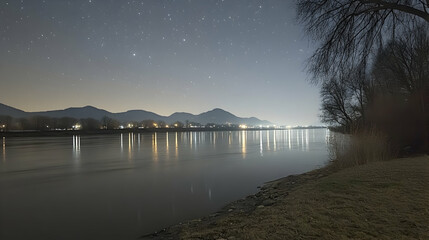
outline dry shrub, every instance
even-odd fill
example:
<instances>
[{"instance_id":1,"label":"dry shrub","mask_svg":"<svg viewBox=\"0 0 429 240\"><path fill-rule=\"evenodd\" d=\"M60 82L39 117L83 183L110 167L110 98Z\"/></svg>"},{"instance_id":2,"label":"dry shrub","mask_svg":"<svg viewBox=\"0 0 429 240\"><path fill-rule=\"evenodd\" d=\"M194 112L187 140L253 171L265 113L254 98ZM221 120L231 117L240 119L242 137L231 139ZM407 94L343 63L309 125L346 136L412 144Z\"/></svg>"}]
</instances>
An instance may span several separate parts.
<instances>
[{"instance_id":1,"label":"dry shrub","mask_svg":"<svg viewBox=\"0 0 429 240\"><path fill-rule=\"evenodd\" d=\"M330 146L332 165L334 168L339 169L355 166L377 161L384 161L389 159L393 156L386 137L379 132L373 131L366 131L364 132L356 133L351 135L347 135L338 133L334 133L330 139Z\"/></svg>"}]
</instances>

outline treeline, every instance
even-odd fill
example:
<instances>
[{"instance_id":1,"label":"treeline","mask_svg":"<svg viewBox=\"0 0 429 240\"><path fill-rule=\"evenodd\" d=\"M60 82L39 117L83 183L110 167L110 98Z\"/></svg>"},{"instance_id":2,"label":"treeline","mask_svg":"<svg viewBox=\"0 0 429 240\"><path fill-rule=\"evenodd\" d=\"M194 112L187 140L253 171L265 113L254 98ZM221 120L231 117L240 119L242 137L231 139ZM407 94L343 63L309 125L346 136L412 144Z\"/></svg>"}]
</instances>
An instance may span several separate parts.
<instances>
[{"instance_id":1,"label":"treeline","mask_svg":"<svg viewBox=\"0 0 429 240\"><path fill-rule=\"evenodd\" d=\"M321 120L338 130L356 135L367 133L383 136L392 151L403 153L429 151L429 24L428 1L409 0L386 1L364 1L354 0L323 1L298 0L298 17L310 35L321 44L309 61L308 69L312 76L312 80L321 87Z\"/></svg>"},{"instance_id":2,"label":"treeline","mask_svg":"<svg viewBox=\"0 0 429 240\"><path fill-rule=\"evenodd\" d=\"M68 117L57 118L53 118L45 116L34 116L26 118L13 118L9 116L0 116L0 129L3 131L9 131L13 130L17 131L34 130L44 131L55 130L95 130L102 129L103 125L102 121L90 118L79 119ZM108 123L115 123L118 121L112 120ZM114 126L109 124L109 127Z\"/></svg>"},{"instance_id":3,"label":"treeline","mask_svg":"<svg viewBox=\"0 0 429 240\"><path fill-rule=\"evenodd\" d=\"M146 129L163 128L223 128L240 127L237 125L229 125L209 123L204 125L199 123L187 121L184 123L179 121L169 124L163 121L148 120L138 121L133 121L124 123L112 118L106 116L99 120L91 118L86 118L78 119L69 117L55 118L44 116L34 116L26 118L14 118L10 116L0 116L0 131L26 131L30 130L45 131L51 131L80 130L89 131L107 129L105 130L122 129L135 129L142 128Z\"/></svg>"},{"instance_id":4,"label":"treeline","mask_svg":"<svg viewBox=\"0 0 429 240\"><path fill-rule=\"evenodd\" d=\"M378 131L385 135L393 149L410 152L427 151L428 143L429 109L429 28L421 25L408 31L399 38L389 41L387 45L380 48L368 72L358 68L348 71L344 71L339 75L323 82L321 89L322 105L322 121L334 125L339 130L345 132Z\"/></svg>"}]
</instances>

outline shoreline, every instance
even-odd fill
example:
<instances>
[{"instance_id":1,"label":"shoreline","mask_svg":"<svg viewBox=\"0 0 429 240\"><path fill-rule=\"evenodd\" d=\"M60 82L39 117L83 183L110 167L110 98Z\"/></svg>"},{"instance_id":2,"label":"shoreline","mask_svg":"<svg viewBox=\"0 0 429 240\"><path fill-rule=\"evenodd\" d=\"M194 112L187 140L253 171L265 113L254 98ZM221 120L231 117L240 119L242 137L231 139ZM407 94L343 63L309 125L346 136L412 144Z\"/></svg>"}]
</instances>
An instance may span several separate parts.
<instances>
[{"instance_id":1,"label":"shoreline","mask_svg":"<svg viewBox=\"0 0 429 240\"><path fill-rule=\"evenodd\" d=\"M221 208L221 209L204 217L185 221L162 229L156 232L143 235L137 239L181 239L180 235L184 227L191 228L208 227L206 226L216 225L216 221L229 215L238 213L243 214L250 214L258 209L279 204L280 200L288 196L290 191L310 181L316 180L325 177L334 172L331 166L328 164L327 166L309 171L304 173L290 175L263 183L262 186L258 186L259 191L255 193L229 203ZM220 236L219 239L223 239Z\"/></svg>"},{"instance_id":2,"label":"shoreline","mask_svg":"<svg viewBox=\"0 0 429 240\"><path fill-rule=\"evenodd\" d=\"M345 239L424 239L429 238L429 190L425 187L429 177L429 155L421 155L412 157L380 161L343 169L337 170L330 165L298 175L291 175L265 183L257 193L235 201L228 204L216 212L204 217L173 225L154 233L143 235L138 239L284 239L336 239L340 238Z\"/></svg>"}]
</instances>

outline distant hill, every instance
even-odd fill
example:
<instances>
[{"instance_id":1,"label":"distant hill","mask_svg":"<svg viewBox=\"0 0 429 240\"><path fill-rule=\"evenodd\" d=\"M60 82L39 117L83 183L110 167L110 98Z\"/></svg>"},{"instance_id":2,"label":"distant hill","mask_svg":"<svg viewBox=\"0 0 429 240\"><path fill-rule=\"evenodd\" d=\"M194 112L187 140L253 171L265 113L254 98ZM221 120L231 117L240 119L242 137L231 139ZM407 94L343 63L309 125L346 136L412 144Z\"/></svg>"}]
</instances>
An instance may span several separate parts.
<instances>
[{"instance_id":1,"label":"distant hill","mask_svg":"<svg viewBox=\"0 0 429 240\"><path fill-rule=\"evenodd\" d=\"M114 113L101 109L96 108L92 106L78 107L73 107L62 110L57 110L37 112L26 112L0 103L0 115L7 115L16 118L35 116L43 116L55 118L70 117L78 119L85 118L91 118L100 120L105 116L116 119L122 122L139 121L148 120L163 121L169 124L179 121L185 123L186 121L204 124L211 123L220 124L224 124L228 123L233 124L262 125L272 125L271 122L253 117L249 118L244 118L238 117L233 114L222 109L217 108L197 115L183 112L176 112L169 116L164 116L151 112L143 110L132 110L118 113Z\"/></svg>"},{"instance_id":2,"label":"distant hill","mask_svg":"<svg viewBox=\"0 0 429 240\"><path fill-rule=\"evenodd\" d=\"M29 116L27 115L29 114L23 111L12 107L11 107L0 103L0 116L3 115L7 116L11 116L15 118L20 118Z\"/></svg>"},{"instance_id":3,"label":"distant hill","mask_svg":"<svg viewBox=\"0 0 429 240\"><path fill-rule=\"evenodd\" d=\"M112 115L113 114L105 110L100 109L90 106L87 106L83 107L75 107L69 108L62 110L56 110L40 112L35 112L27 113L33 116L44 116L56 118L66 117L70 117L78 119L83 118L91 118L95 119L100 120L105 116L111 117Z\"/></svg>"}]
</instances>

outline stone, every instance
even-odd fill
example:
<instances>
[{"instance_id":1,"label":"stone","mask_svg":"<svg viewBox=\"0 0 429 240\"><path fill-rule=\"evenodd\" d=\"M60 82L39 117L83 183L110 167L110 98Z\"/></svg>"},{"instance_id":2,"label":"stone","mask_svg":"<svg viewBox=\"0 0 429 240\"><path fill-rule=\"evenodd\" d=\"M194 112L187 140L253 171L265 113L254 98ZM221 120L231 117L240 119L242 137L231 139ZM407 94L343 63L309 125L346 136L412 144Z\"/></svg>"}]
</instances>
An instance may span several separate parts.
<instances>
[{"instance_id":1,"label":"stone","mask_svg":"<svg viewBox=\"0 0 429 240\"><path fill-rule=\"evenodd\" d=\"M275 204L276 201L271 199L267 199L263 201L262 204L262 205L266 206L270 206L274 204Z\"/></svg>"}]
</instances>

